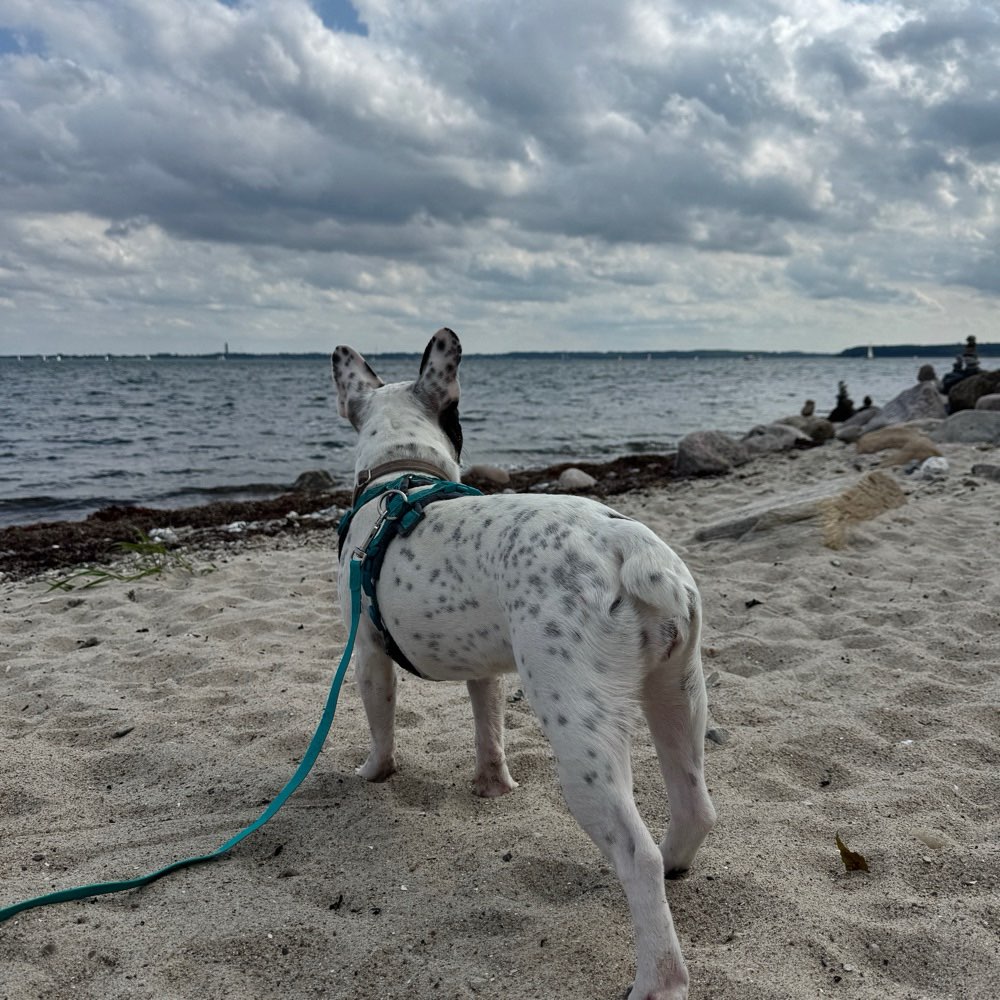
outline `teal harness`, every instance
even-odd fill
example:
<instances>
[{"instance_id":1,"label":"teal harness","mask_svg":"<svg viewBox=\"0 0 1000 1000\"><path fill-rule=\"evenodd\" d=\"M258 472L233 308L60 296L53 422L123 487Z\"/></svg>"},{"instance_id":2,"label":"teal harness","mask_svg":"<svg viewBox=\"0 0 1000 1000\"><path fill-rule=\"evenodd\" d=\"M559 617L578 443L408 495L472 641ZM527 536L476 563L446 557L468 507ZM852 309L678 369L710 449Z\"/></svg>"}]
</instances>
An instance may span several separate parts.
<instances>
[{"instance_id":1,"label":"teal harness","mask_svg":"<svg viewBox=\"0 0 1000 1000\"><path fill-rule=\"evenodd\" d=\"M360 620L362 591L370 598L369 614L386 639L387 652L401 665L416 673L384 627L376 600L376 585L388 545L397 534L409 535L423 517L427 505L438 500L467 495L478 495L479 491L461 484L416 474L412 474L371 488L362 494L342 519L338 528L341 548L354 515L367 503L379 497L380 514L367 540L352 552L348 567L351 599L351 619L346 647L333 678L320 721L302 760L291 778L256 820L211 852L174 862L152 873L132 879L98 883L56 891L0 908L0 924L21 912L40 906L139 888L180 869L219 859L273 817L310 771L321 751L332 723L344 677L351 659ZM411 497L406 494L416 486L425 487ZM393 654L390 643L402 659Z\"/></svg>"},{"instance_id":2,"label":"teal harness","mask_svg":"<svg viewBox=\"0 0 1000 1000\"><path fill-rule=\"evenodd\" d=\"M379 608L376 590L382 567L389 545L395 537L409 535L423 518L428 505L438 501L466 496L481 496L481 491L457 482L438 480L430 475L408 474L389 482L379 484L362 493L342 518L338 527L340 555L342 559L345 538L355 515L365 504L378 499L380 507L380 516L366 542L360 549L366 554L362 564L362 588L369 601L369 617L382 637L386 653L405 670L418 677L424 677L401 650L386 626ZM418 487L423 487L417 493L409 494Z\"/></svg>"}]
</instances>

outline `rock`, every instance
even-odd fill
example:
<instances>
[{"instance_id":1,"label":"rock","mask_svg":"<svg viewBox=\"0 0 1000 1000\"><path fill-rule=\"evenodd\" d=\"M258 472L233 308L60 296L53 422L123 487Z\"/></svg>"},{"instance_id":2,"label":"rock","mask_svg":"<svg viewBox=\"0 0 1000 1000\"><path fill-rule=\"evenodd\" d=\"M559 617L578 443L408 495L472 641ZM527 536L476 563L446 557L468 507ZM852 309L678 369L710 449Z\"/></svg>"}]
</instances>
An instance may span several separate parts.
<instances>
[{"instance_id":1,"label":"rock","mask_svg":"<svg viewBox=\"0 0 1000 1000\"><path fill-rule=\"evenodd\" d=\"M293 492L322 492L334 489L336 484L328 472L321 469L307 471L298 476L291 488Z\"/></svg>"},{"instance_id":2,"label":"rock","mask_svg":"<svg viewBox=\"0 0 1000 1000\"><path fill-rule=\"evenodd\" d=\"M869 421L866 427L871 431L879 428L926 418L943 418L948 415L943 399L934 382L920 382L901 393L883 407L880 413Z\"/></svg>"},{"instance_id":3,"label":"rock","mask_svg":"<svg viewBox=\"0 0 1000 1000\"><path fill-rule=\"evenodd\" d=\"M852 523L871 518L884 511L905 503L905 497L893 478L885 473L874 472L847 482L840 479L750 504L732 511L726 518L701 527L695 533L696 541L708 541L723 538L736 538L782 525L815 518L822 520L825 535L831 523L838 538L842 538L844 529Z\"/></svg>"},{"instance_id":4,"label":"rock","mask_svg":"<svg viewBox=\"0 0 1000 1000\"><path fill-rule=\"evenodd\" d=\"M918 383L927 381L936 382L937 378L934 367L928 363L924 363L918 371L917 379Z\"/></svg>"},{"instance_id":5,"label":"rock","mask_svg":"<svg viewBox=\"0 0 1000 1000\"><path fill-rule=\"evenodd\" d=\"M708 740L718 745L724 745L729 741L730 737L729 731L721 727L713 727L706 730L705 737Z\"/></svg>"},{"instance_id":6,"label":"rock","mask_svg":"<svg viewBox=\"0 0 1000 1000\"><path fill-rule=\"evenodd\" d=\"M592 476L575 467L564 470L560 475L558 481L558 486L562 489L574 490L589 489L593 487L597 484L597 480Z\"/></svg>"},{"instance_id":7,"label":"rock","mask_svg":"<svg viewBox=\"0 0 1000 1000\"><path fill-rule=\"evenodd\" d=\"M979 397L976 403L975 409L980 410L1000 410L1000 393L990 393Z\"/></svg>"},{"instance_id":8,"label":"rock","mask_svg":"<svg viewBox=\"0 0 1000 1000\"><path fill-rule=\"evenodd\" d=\"M920 434L916 439L891 452L881 463L884 466L896 467L911 464L915 467L932 457L940 457L941 453L928 438Z\"/></svg>"},{"instance_id":9,"label":"rock","mask_svg":"<svg viewBox=\"0 0 1000 1000\"><path fill-rule=\"evenodd\" d=\"M881 408L874 406L869 406L856 411L851 417L844 421L841 429L848 427L864 427L876 416L881 412Z\"/></svg>"},{"instance_id":10,"label":"rock","mask_svg":"<svg viewBox=\"0 0 1000 1000\"><path fill-rule=\"evenodd\" d=\"M1000 482L1000 466L991 464L974 464L971 470L971 475Z\"/></svg>"},{"instance_id":11,"label":"rock","mask_svg":"<svg viewBox=\"0 0 1000 1000\"><path fill-rule=\"evenodd\" d=\"M728 473L733 467L744 464L750 459L751 455L746 446L720 431L698 431L687 435L679 442L677 454L674 465L675 474L681 476L716 475Z\"/></svg>"},{"instance_id":12,"label":"rock","mask_svg":"<svg viewBox=\"0 0 1000 1000\"><path fill-rule=\"evenodd\" d=\"M821 443L834 437L835 430L831 421L821 417L804 417L800 415L794 415L789 417L781 418L779 422L796 428L806 434L816 443Z\"/></svg>"},{"instance_id":13,"label":"rock","mask_svg":"<svg viewBox=\"0 0 1000 1000\"><path fill-rule=\"evenodd\" d=\"M1000 392L1000 369L994 371L984 372L964 378L953 387L948 394L949 408L953 414L966 409L974 409L979 398L986 395Z\"/></svg>"},{"instance_id":14,"label":"rock","mask_svg":"<svg viewBox=\"0 0 1000 1000\"><path fill-rule=\"evenodd\" d=\"M811 399L807 399L804 404L800 412L801 417L812 417L815 412L815 401Z\"/></svg>"},{"instance_id":15,"label":"rock","mask_svg":"<svg viewBox=\"0 0 1000 1000\"><path fill-rule=\"evenodd\" d=\"M493 484L503 486L509 484L511 478L510 473L506 470L495 466L485 465L476 465L466 470L463 477L465 480L474 479L484 480Z\"/></svg>"},{"instance_id":16,"label":"rock","mask_svg":"<svg viewBox=\"0 0 1000 1000\"><path fill-rule=\"evenodd\" d=\"M927 454L939 454L934 448L932 440L916 428L906 425L898 425L865 432L857 442L856 448L859 454L871 454L890 449L914 449L921 446L932 450Z\"/></svg>"},{"instance_id":17,"label":"rock","mask_svg":"<svg viewBox=\"0 0 1000 1000\"><path fill-rule=\"evenodd\" d=\"M849 443L856 441L864 432L868 423L881 412L879 407L869 406L855 412L852 416L843 422L841 426L836 432L836 438Z\"/></svg>"},{"instance_id":18,"label":"rock","mask_svg":"<svg viewBox=\"0 0 1000 1000\"><path fill-rule=\"evenodd\" d=\"M828 419L832 422L841 423L853 416L856 411L852 400L849 396L847 386L843 380L838 383L838 391L834 409L828 415Z\"/></svg>"},{"instance_id":19,"label":"rock","mask_svg":"<svg viewBox=\"0 0 1000 1000\"><path fill-rule=\"evenodd\" d=\"M156 528L151 529L148 536L151 541L168 545L174 545L178 544L179 539L176 531L172 528L168 527Z\"/></svg>"},{"instance_id":20,"label":"rock","mask_svg":"<svg viewBox=\"0 0 1000 1000\"><path fill-rule=\"evenodd\" d=\"M838 429L835 435L836 439L848 443L854 443L861 437L864 432L864 428L860 426L855 425L853 426L844 426Z\"/></svg>"},{"instance_id":21,"label":"rock","mask_svg":"<svg viewBox=\"0 0 1000 1000\"><path fill-rule=\"evenodd\" d=\"M982 442L1000 444L1000 411L971 409L966 409L952 415L945 420L931 432L930 436L937 442L960 443L978 443Z\"/></svg>"},{"instance_id":22,"label":"rock","mask_svg":"<svg viewBox=\"0 0 1000 1000\"><path fill-rule=\"evenodd\" d=\"M786 423L774 423L765 425L758 425L753 428L742 438L741 442L752 455L784 451L799 447L811 447L815 443L808 435Z\"/></svg>"},{"instance_id":23,"label":"rock","mask_svg":"<svg viewBox=\"0 0 1000 1000\"><path fill-rule=\"evenodd\" d=\"M927 457L914 473L914 477L925 480L929 480L945 478L949 472L949 465L947 459L941 456Z\"/></svg>"}]
</instances>

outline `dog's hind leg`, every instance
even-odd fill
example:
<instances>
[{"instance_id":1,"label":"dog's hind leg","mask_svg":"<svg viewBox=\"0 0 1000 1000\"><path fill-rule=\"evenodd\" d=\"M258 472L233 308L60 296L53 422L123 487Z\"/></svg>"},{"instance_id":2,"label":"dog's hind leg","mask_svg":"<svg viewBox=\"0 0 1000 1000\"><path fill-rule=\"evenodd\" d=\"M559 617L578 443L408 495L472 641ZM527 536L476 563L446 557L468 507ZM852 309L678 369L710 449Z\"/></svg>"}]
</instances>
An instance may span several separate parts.
<instances>
[{"instance_id":1,"label":"dog's hind leg","mask_svg":"<svg viewBox=\"0 0 1000 1000\"><path fill-rule=\"evenodd\" d=\"M657 753L668 796L671 819L660 847L667 877L678 875L687 870L702 842L715 824L716 813L708 792L704 775L704 737L707 714L707 701L700 656L700 632L697 609L692 612L691 627L686 639L678 641L645 677L641 694L641 702Z\"/></svg>"},{"instance_id":2,"label":"dog's hind leg","mask_svg":"<svg viewBox=\"0 0 1000 1000\"><path fill-rule=\"evenodd\" d=\"M683 1000L687 997L688 976L666 898L663 863L660 850L641 817L633 799L628 735L621 721L632 715L629 705L588 706L582 713L568 706L561 712L554 706L542 709L542 723L555 751L562 790L570 810L615 869L624 890L632 918L637 950L636 979L629 995L630 1000Z\"/></svg>"},{"instance_id":3,"label":"dog's hind leg","mask_svg":"<svg viewBox=\"0 0 1000 1000\"><path fill-rule=\"evenodd\" d=\"M355 675L371 732L371 748L366 760L355 772L369 781L385 781L397 770L394 753L394 723L396 692L396 680L393 662L376 641L364 632L359 631L357 641Z\"/></svg>"},{"instance_id":4,"label":"dog's hind leg","mask_svg":"<svg viewBox=\"0 0 1000 1000\"><path fill-rule=\"evenodd\" d=\"M509 773L504 752L504 704L502 683L498 677L471 680L467 682L475 724L476 770L473 784L475 793L483 797L497 797L513 790L517 785Z\"/></svg>"}]
</instances>

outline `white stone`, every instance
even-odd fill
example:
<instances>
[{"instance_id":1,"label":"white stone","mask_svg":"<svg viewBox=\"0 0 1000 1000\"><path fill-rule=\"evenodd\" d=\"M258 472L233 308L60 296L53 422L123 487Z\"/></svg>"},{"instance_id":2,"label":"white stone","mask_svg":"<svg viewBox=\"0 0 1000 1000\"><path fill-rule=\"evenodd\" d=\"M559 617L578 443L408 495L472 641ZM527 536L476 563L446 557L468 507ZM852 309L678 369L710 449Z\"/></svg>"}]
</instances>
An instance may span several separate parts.
<instances>
[{"instance_id":1,"label":"white stone","mask_svg":"<svg viewBox=\"0 0 1000 1000\"><path fill-rule=\"evenodd\" d=\"M586 489L591 488L597 484L597 480L592 476L575 467L571 467L563 471L560 475L558 481L558 486L563 489Z\"/></svg>"}]
</instances>

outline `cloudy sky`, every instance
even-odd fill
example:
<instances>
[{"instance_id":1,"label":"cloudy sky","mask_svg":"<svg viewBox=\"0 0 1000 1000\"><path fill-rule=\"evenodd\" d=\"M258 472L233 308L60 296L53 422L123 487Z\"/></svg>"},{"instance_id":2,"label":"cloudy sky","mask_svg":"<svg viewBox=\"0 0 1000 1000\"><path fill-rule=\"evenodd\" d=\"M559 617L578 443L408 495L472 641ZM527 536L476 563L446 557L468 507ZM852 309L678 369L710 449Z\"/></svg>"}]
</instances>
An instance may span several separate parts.
<instances>
[{"instance_id":1,"label":"cloudy sky","mask_svg":"<svg viewBox=\"0 0 1000 1000\"><path fill-rule=\"evenodd\" d=\"M441 324L458 330L467 350L704 348L836 350L860 343L1000 340L1000 16L994 3L846 2L839 0L493 0L27 0L0 0L0 353L194 351L325 350L342 341L366 350L419 349Z\"/></svg>"}]
</instances>

